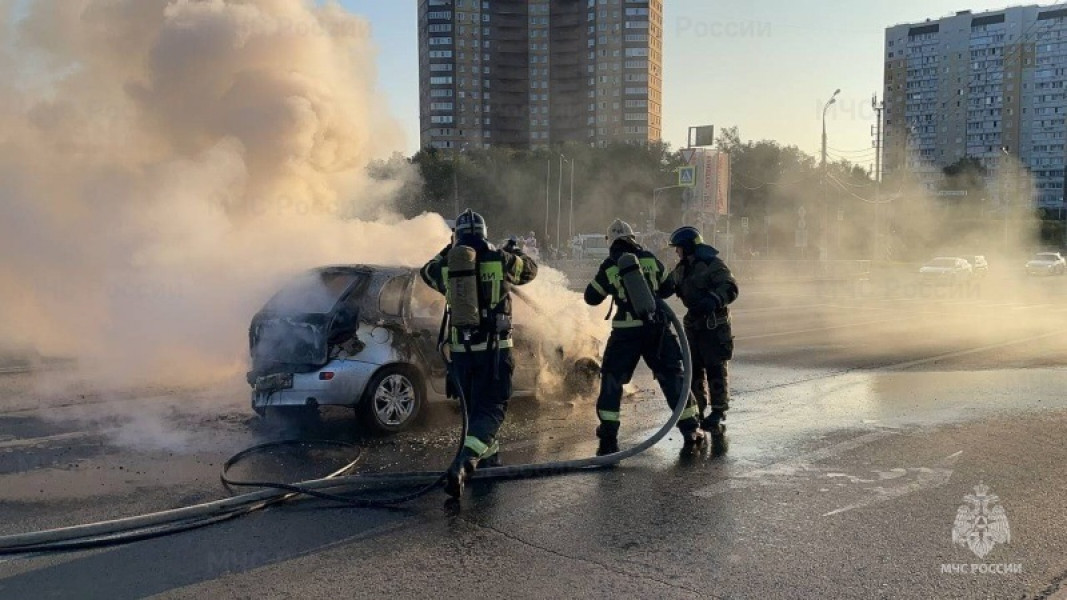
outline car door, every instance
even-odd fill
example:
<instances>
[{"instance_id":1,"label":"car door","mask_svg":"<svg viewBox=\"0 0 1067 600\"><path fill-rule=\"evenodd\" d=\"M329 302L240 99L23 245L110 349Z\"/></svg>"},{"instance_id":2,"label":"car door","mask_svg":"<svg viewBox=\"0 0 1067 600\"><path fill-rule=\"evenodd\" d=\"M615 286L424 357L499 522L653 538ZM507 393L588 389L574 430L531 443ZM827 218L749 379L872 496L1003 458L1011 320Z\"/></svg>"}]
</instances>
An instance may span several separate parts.
<instances>
[{"instance_id":1,"label":"car door","mask_svg":"<svg viewBox=\"0 0 1067 600\"><path fill-rule=\"evenodd\" d=\"M441 323L445 308L445 297L428 286L416 276L413 271L410 277L406 295L405 319L416 346L430 375L430 386L438 393L444 394L445 364L438 349L438 341Z\"/></svg>"}]
</instances>

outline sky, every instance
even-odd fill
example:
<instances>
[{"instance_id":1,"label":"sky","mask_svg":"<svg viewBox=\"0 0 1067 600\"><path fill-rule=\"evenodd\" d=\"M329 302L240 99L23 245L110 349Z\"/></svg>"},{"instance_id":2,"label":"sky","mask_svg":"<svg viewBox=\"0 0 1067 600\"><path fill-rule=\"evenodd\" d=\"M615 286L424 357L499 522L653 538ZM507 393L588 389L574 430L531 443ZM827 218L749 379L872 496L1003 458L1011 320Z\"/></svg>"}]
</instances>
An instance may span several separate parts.
<instances>
[{"instance_id":1,"label":"sky","mask_svg":"<svg viewBox=\"0 0 1067 600\"><path fill-rule=\"evenodd\" d=\"M891 25L945 17L960 10L987 11L1009 6L1002 0L664 0L664 139L675 147L684 146L689 125L738 126L742 140L774 140L815 155L819 152L822 108L836 88L842 91L826 116L830 158L847 158L866 167L873 164L872 129L876 118L871 106L872 95L882 96L884 30ZM418 150L417 0L341 0L342 6L369 19L380 50L378 61L381 90L389 97L394 117L401 121L407 137L407 154Z\"/></svg>"}]
</instances>

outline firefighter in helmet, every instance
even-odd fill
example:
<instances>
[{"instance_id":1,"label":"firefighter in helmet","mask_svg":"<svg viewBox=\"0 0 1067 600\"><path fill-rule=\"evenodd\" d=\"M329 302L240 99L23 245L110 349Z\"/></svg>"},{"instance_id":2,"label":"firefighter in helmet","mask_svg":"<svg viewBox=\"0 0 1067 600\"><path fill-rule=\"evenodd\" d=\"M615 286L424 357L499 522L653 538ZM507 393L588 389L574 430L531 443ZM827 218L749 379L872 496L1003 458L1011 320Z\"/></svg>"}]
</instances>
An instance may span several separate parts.
<instances>
[{"instance_id":1,"label":"firefighter in helmet","mask_svg":"<svg viewBox=\"0 0 1067 600\"><path fill-rule=\"evenodd\" d=\"M513 360L511 355L512 333L510 286L527 284L536 277L538 267L535 261L524 254L514 238L499 250L488 242L486 222L481 215L469 209L456 218L453 242L425 264L420 273L424 283L446 296L450 318L449 339L452 372L466 400L468 431L462 451L448 470L445 491L457 499L462 493L466 480L481 462L482 466L496 464L498 460L497 432L506 417L508 401L512 393Z\"/></svg>"},{"instance_id":2,"label":"firefighter in helmet","mask_svg":"<svg viewBox=\"0 0 1067 600\"><path fill-rule=\"evenodd\" d=\"M659 298L670 297L673 289L663 264L650 252L638 244L631 225L616 219L608 229L609 257L603 261L595 277L585 289L584 298L588 305L599 305L608 297L612 298L615 310L611 333L606 346L601 369L601 387L596 406L599 422L596 433L599 439L598 456L617 452L621 399L624 385L630 381L639 359L643 358L654 374L670 406L674 408L682 395L684 382L681 350L677 337L667 327L666 321L659 314L640 314L627 290L633 290L632 285L645 285L652 295ZM683 450L688 452L703 446L707 437L698 425L696 405L690 397L677 425L683 435ZM640 277L634 279L627 269L640 270Z\"/></svg>"},{"instance_id":3,"label":"firefighter in helmet","mask_svg":"<svg viewBox=\"0 0 1067 600\"><path fill-rule=\"evenodd\" d=\"M670 275L671 282L687 310L684 323L693 361L692 391L699 405L702 429L709 432L715 441L721 441L725 431L724 421L729 405L727 374L727 364L732 357L734 344L728 306L737 299L739 291L736 280L716 249L704 243L699 230L689 225L673 231L669 243L674 248L680 261Z\"/></svg>"}]
</instances>

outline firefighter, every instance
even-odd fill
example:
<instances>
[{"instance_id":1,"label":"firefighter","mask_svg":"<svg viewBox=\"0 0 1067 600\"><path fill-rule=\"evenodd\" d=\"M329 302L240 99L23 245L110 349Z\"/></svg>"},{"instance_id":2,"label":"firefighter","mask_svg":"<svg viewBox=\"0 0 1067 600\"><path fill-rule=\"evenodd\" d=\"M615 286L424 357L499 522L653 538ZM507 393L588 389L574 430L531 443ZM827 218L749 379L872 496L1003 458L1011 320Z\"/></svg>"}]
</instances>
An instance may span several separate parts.
<instances>
[{"instance_id":1,"label":"firefighter","mask_svg":"<svg viewBox=\"0 0 1067 600\"><path fill-rule=\"evenodd\" d=\"M687 309L684 322L693 362L692 391L699 405L702 429L710 433L714 441L721 441L725 431L724 421L729 407L727 364L732 357L734 344L728 306L738 298L739 290L735 279L715 248L704 243L699 230L685 225L672 233L669 243L675 250L680 262L669 276L675 291Z\"/></svg>"},{"instance_id":2,"label":"firefighter","mask_svg":"<svg viewBox=\"0 0 1067 600\"><path fill-rule=\"evenodd\" d=\"M666 269L656 257L637 243L631 225L616 219L608 229L609 255L585 290L584 299L588 305L600 305L609 295L613 300L615 313L601 368L601 387L596 407L599 420L596 434L599 439L598 456L617 452L620 423L620 407L624 384L629 382L640 358L644 359L654 374L672 410L683 392L684 381L681 350L678 340L660 313L642 318L637 315L634 302L627 292L633 279L623 280L628 276L619 264L627 253L635 256L643 277L636 279L655 296L665 299L673 293ZM683 435L683 450L688 452L703 446L707 437L698 425L696 404L690 397L677 425Z\"/></svg>"},{"instance_id":3,"label":"firefighter","mask_svg":"<svg viewBox=\"0 0 1067 600\"><path fill-rule=\"evenodd\" d=\"M535 261L522 253L516 240L512 239L500 250L488 243L486 222L482 216L468 209L456 219L453 241L421 269L421 277L426 284L445 295L450 317L449 340L452 372L458 380L467 405L468 431L462 450L448 470L445 491L455 499L461 495L466 481L478 465L487 466L498 462L497 432L504 420L512 390L513 359L511 355L512 333L510 286L527 284L536 277L538 267Z\"/></svg>"}]
</instances>

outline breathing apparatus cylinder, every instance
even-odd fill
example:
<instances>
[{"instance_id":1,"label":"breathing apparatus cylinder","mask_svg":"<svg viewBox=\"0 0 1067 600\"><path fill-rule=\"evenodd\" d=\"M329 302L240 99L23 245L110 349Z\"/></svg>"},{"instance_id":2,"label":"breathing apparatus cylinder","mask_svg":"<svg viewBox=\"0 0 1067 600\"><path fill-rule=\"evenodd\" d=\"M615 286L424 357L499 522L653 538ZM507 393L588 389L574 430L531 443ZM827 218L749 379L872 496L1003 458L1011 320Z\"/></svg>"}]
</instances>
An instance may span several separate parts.
<instances>
[{"instance_id":1,"label":"breathing apparatus cylinder","mask_svg":"<svg viewBox=\"0 0 1067 600\"><path fill-rule=\"evenodd\" d=\"M643 273L639 260L633 253L623 253L617 261L621 281L636 317L643 320L648 319L653 316L657 309L656 300Z\"/></svg>"},{"instance_id":2,"label":"breathing apparatus cylinder","mask_svg":"<svg viewBox=\"0 0 1067 600\"><path fill-rule=\"evenodd\" d=\"M451 325L460 329L471 329L479 327L481 323L478 294L477 254L473 247L462 245L455 245L447 253L448 275L447 301L451 312Z\"/></svg>"}]
</instances>

